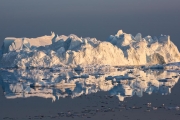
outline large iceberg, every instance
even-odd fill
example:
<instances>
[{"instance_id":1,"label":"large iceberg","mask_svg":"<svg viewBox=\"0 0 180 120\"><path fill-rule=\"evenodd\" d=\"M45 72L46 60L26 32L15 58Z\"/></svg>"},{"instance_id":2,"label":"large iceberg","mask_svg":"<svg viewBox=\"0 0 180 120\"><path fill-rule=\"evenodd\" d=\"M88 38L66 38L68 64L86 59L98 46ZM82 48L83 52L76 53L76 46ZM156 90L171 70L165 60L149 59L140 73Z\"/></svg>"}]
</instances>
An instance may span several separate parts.
<instances>
[{"instance_id":1,"label":"large iceberg","mask_svg":"<svg viewBox=\"0 0 180 120\"><path fill-rule=\"evenodd\" d=\"M151 36L147 36L143 38L141 34L139 33L135 36L125 33L121 30L119 30L116 35L110 35L107 41L102 41L98 40L95 38L80 38L76 35L72 34L68 36L63 35L59 36L52 32L50 36L44 36L36 38L5 38L2 49L3 54L1 61L1 65L5 67L19 67L23 68L30 67L39 67L48 68L60 66L66 66L75 67L78 65L82 66L93 65L109 65L113 66L136 65L146 65L165 64L175 62L180 62L180 54L177 48L170 39L170 36L164 35L159 36L161 37L156 37L152 38Z\"/></svg>"}]
</instances>

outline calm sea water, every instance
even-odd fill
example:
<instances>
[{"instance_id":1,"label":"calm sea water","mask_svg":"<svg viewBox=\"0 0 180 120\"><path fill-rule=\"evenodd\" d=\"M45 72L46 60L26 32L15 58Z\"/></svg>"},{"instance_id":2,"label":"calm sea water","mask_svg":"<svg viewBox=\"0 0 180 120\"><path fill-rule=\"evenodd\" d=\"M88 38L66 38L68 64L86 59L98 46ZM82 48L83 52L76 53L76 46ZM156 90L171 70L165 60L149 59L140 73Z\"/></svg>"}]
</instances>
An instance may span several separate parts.
<instances>
[{"instance_id":1,"label":"calm sea water","mask_svg":"<svg viewBox=\"0 0 180 120\"><path fill-rule=\"evenodd\" d=\"M82 72L70 71L59 71L36 69L27 70L15 69L1 70L1 76L0 83L1 87L0 92L1 95L0 100L0 119L16 119L20 120L29 119L77 119L77 120L82 119L107 119L107 120L123 118L124 119L134 119L134 118L142 120L147 119L171 119L175 120L179 119L180 113L179 108L180 104L179 93L180 88L179 77L179 72L174 72L158 70L146 70L146 71L135 69L136 70L126 69L122 69L118 71L96 71L92 72L86 71ZM44 87L33 87L32 83L38 83ZM59 85L60 86L53 87L50 85Z\"/></svg>"}]
</instances>

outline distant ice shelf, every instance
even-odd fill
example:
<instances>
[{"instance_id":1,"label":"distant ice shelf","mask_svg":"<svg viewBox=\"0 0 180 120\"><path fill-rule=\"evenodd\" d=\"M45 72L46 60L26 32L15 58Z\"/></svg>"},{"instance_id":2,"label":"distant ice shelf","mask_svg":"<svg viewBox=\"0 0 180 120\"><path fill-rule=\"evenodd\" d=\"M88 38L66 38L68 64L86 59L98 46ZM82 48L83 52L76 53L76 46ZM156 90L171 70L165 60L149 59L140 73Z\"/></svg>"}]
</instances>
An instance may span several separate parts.
<instances>
[{"instance_id":1,"label":"distant ice shelf","mask_svg":"<svg viewBox=\"0 0 180 120\"><path fill-rule=\"evenodd\" d=\"M2 50L1 67L16 67L23 68L36 67L49 68L67 66L71 68L74 68L78 66L85 66L90 65L94 66L99 65L122 66L133 65L147 65L164 64L176 62L180 62L180 54L177 48L170 39L170 36L166 35L160 35L162 36L152 38L151 36L147 36L143 38L141 34L139 33L135 36L125 33L120 29L117 34L109 36L108 40L104 41L97 40L96 38L88 38L90 37L85 38L79 37L73 34L68 36L62 35L58 36L53 31L49 37L47 35L35 38L19 38L9 37L5 38L3 43Z\"/></svg>"}]
</instances>

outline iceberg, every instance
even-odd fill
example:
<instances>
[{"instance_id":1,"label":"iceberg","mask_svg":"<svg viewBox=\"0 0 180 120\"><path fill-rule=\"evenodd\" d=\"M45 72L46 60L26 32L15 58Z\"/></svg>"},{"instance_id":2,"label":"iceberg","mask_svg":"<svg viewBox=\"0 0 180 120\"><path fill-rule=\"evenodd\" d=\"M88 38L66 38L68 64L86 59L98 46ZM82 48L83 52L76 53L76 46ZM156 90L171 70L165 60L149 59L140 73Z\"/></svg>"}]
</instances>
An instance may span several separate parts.
<instances>
[{"instance_id":1,"label":"iceberg","mask_svg":"<svg viewBox=\"0 0 180 120\"><path fill-rule=\"evenodd\" d=\"M162 35L159 37L155 37L147 36L143 38L140 32L134 36L130 34L124 33L121 29L114 35L110 35L106 41L100 41L95 38L91 38L87 37L85 38L79 37L71 33L69 36L62 35L58 36L53 31L49 37L47 35L35 38L19 38L9 37L5 38L3 43L2 50L1 67L8 67L29 68L34 67L47 68L60 67L67 66L71 68L75 68L78 66L85 66L92 65L90 66L104 65L117 66L154 65L159 64L161 65L180 61L180 54L176 46L170 39L170 36L166 35Z\"/></svg>"}]
</instances>

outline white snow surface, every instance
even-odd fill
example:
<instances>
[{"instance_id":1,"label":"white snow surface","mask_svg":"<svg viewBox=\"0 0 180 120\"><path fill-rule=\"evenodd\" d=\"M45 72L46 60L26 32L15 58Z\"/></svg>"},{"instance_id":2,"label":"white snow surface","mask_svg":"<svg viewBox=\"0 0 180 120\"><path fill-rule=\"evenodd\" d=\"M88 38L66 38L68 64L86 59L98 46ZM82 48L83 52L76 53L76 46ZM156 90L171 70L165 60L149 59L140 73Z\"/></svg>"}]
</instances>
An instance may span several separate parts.
<instances>
[{"instance_id":1,"label":"white snow surface","mask_svg":"<svg viewBox=\"0 0 180 120\"><path fill-rule=\"evenodd\" d=\"M4 43L2 48L3 54L1 61L2 66L7 67L19 67L23 68L30 67L39 67L50 68L60 66L66 66L75 67L78 65L86 66L89 65L109 65L113 66L136 65L144 65L161 64L165 64L175 62L180 62L180 54L177 48L170 39L170 36L165 35L161 35L159 38L155 37L147 36L143 38L141 34L139 33L135 36L125 33L121 30L119 30L116 35L110 35L107 41L101 41L94 38L80 38L76 35L72 34L68 36L63 35L59 36L52 32L50 36L44 36L36 38L15 38L11 37L5 38Z\"/></svg>"}]
</instances>

